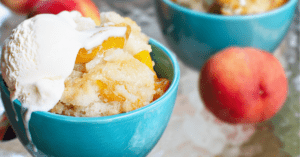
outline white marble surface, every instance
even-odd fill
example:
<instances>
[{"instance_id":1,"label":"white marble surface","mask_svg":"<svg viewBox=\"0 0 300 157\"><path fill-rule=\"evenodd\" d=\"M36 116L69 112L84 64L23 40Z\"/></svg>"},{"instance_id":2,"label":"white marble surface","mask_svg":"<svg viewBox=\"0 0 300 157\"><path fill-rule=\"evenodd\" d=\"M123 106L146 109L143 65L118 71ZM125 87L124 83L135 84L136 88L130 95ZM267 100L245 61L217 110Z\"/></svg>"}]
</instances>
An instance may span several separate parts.
<instances>
[{"instance_id":1,"label":"white marble surface","mask_svg":"<svg viewBox=\"0 0 300 157\"><path fill-rule=\"evenodd\" d=\"M232 157L236 156L245 157L251 157L249 156L259 157L282 156L286 155L283 150L285 140L276 136L276 131L278 128L274 127L271 122L264 123L257 125L231 125L223 123L218 120L209 112L204 107L199 96L197 85L199 76L199 72L189 68L180 61L181 77L176 105L168 126L161 139L153 150L150 152L149 157L163 157L168 156L177 157L187 156L191 157L195 156L210 157L217 156ZM292 30L281 45L276 51L274 55L281 61L286 70L291 89L289 95L289 100L285 106L291 105L291 103L300 103L299 99L300 95L299 54L299 32L300 28L299 23L292 26ZM131 17L134 20L141 26L144 33L153 38L166 45L166 43L160 31L156 18L155 10L153 5L153 1L145 0L136 1L132 0L132 2L122 6L115 5L115 8L103 1L98 1L94 0L101 12L114 10L123 15ZM15 139L7 142L0 142L0 157L23 157L30 156L22 146L19 140ZM1 42L7 33L3 30L15 27L25 17L15 16L8 21L1 27L2 31ZM0 103L0 114L3 109ZM296 122L293 127L299 127ZM300 128L298 135L300 137ZM111 2L111 0L106 1Z\"/></svg>"}]
</instances>

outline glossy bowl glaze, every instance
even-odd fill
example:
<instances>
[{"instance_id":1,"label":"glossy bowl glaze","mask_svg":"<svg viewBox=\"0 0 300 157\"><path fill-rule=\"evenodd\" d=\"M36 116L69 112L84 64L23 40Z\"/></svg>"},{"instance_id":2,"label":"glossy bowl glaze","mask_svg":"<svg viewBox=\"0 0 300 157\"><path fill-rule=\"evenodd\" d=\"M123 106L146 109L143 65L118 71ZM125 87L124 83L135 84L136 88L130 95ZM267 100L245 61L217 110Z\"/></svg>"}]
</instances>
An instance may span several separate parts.
<instances>
[{"instance_id":1,"label":"glossy bowl glaze","mask_svg":"<svg viewBox=\"0 0 300 157\"><path fill-rule=\"evenodd\" d=\"M33 154L45 154L49 156L64 157L68 157L82 156L86 157L113 156L146 156L157 143L164 131L169 121L175 102L179 82L180 72L178 63L174 55L162 45L151 38L150 43L154 52L150 54L155 64L154 68L159 77L167 78L172 82L167 92L160 98L148 105L139 109L126 113L111 116L101 117L74 117L59 115L47 112L33 112L32 116L29 122L29 128L33 143L38 147L38 152L30 152ZM25 147L31 151L28 145L28 140L25 132L21 115L21 104L17 99L12 103L17 114L16 116L9 99L9 93L1 77L1 96L9 119L20 140Z\"/></svg>"},{"instance_id":2,"label":"glossy bowl glaze","mask_svg":"<svg viewBox=\"0 0 300 157\"><path fill-rule=\"evenodd\" d=\"M241 16L226 16L206 13L194 11L174 3L170 0L156 0L156 8L160 26L163 33L169 45L182 61L193 68L200 69L206 60L215 53L225 48L230 46L249 47L253 47L272 52L277 48L286 34L292 22L296 6L298 0L290 0L283 6L274 10L260 14Z\"/></svg>"}]
</instances>

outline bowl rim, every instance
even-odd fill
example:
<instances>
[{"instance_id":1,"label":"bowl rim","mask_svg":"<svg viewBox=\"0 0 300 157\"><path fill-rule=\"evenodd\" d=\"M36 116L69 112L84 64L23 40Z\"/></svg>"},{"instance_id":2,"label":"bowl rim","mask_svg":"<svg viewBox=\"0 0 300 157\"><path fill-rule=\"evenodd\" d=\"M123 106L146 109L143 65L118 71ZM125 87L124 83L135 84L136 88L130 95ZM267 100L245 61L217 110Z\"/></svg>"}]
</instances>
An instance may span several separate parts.
<instances>
[{"instance_id":1,"label":"bowl rim","mask_svg":"<svg viewBox=\"0 0 300 157\"><path fill-rule=\"evenodd\" d=\"M247 15L240 15L226 16L217 14L213 14L209 13L196 11L182 6L173 2L170 0L159 0L161 1L162 1L170 7L180 12L184 12L183 13L201 17L206 18L214 19L219 20L230 20L234 21L239 20L248 20L258 18L262 18L270 16L277 14L279 14L284 11L287 10L295 5L297 5L296 4L298 0L290 0L282 6L280 7L267 12L257 14Z\"/></svg>"},{"instance_id":2,"label":"bowl rim","mask_svg":"<svg viewBox=\"0 0 300 157\"><path fill-rule=\"evenodd\" d=\"M169 58L173 66L174 71L173 78L173 79L169 88L162 96L153 102L147 105L135 110L126 113L122 113L114 115L98 117L77 117L62 115L57 114L44 111L36 111L32 113L37 115L49 118L56 120L59 120L73 122L95 122L100 123L98 122L106 123L114 121L117 121L121 119L132 117L139 114L143 112L146 112L156 107L161 104L158 102L166 100L170 95L171 94L175 92L176 94L176 90L179 84L180 76L180 71L179 64L176 58L176 57L170 50L154 39L150 38L148 43L154 45L163 51ZM1 76L0 85L5 95L9 97L9 93L8 88L4 85L4 81L2 78L2 74ZM21 107L22 106L19 100L17 100L17 99L13 101L14 103Z\"/></svg>"}]
</instances>

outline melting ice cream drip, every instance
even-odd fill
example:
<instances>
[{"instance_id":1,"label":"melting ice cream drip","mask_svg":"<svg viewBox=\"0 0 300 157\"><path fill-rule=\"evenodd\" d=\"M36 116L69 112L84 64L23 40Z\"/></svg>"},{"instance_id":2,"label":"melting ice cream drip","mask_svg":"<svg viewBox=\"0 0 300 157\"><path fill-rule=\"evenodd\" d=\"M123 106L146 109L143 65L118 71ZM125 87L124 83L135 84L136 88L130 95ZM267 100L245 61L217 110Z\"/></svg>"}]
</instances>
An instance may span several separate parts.
<instances>
[{"instance_id":1,"label":"melting ice cream drip","mask_svg":"<svg viewBox=\"0 0 300 157\"><path fill-rule=\"evenodd\" d=\"M32 113L33 112L29 109L26 110L26 109L22 107L21 111L21 115L23 119L22 118L23 122L23 123L27 137L30 145L31 145L34 152L37 152L37 148L34 144L32 140L32 139L29 129L29 121L31 117Z\"/></svg>"},{"instance_id":2,"label":"melting ice cream drip","mask_svg":"<svg viewBox=\"0 0 300 157\"><path fill-rule=\"evenodd\" d=\"M21 107L21 115L24 127L29 143L31 146L34 152L37 152L37 148L36 147L32 141L31 135L29 131L29 121L31 116L31 112L33 112L25 109L26 108ZM11 104L13 111L14 112L16 121L18 122L19 120L15 106L13 102L15 101L11 99Z\"/></svg>"},{"instance_id":3,"label":"melting ice cream drip","mask_svg":"<svg viewBox=\"0 0 300 157\"><path fill-rule=\"evenodd\" d=\"M239 0L241 6L245 6L246 4L246 0Z\"/></svg>"},{"instance_id":4,"label":"melting ice cream drip","mask_svg":"<svg viewBox=\"0 0 300 157\"><path fill-rule=\"evenodd\" d=\"M13 101L11 99L11 104L13 111L15 115L15 119L18 123L19 120L16 110L13 104Z\"/></svg>"}]
</instances>

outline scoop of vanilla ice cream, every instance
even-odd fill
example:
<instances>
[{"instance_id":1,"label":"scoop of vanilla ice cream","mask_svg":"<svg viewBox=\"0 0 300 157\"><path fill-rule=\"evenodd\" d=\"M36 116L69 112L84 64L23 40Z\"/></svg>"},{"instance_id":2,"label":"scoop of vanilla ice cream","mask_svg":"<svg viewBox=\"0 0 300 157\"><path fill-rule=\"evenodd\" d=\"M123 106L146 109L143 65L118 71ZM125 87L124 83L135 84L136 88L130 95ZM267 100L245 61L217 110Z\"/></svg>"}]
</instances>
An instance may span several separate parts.
<instances>
[{"instance_id":1,"label":"scoop of vanilla ice cream","mask_svg":"<svg viewBox=\"0 0 300 157\"><path fill-rule=\"evenodd\" d=\"M30 19L23 21L18 27L13 30L11 35L5 41L2 52L1 65L2 74L10 92L12 100L17 99L22 103L22 105L32 111L49 111L59 100L64 90L64 81L72 72L77 54L82 45L81 39L79 39L78 30L88 29L95 26L92 20L82 17L80 13L76 11L71 12L63 12L57 15L45 14L38 15Z\"/></svg>"}]
</instances>

